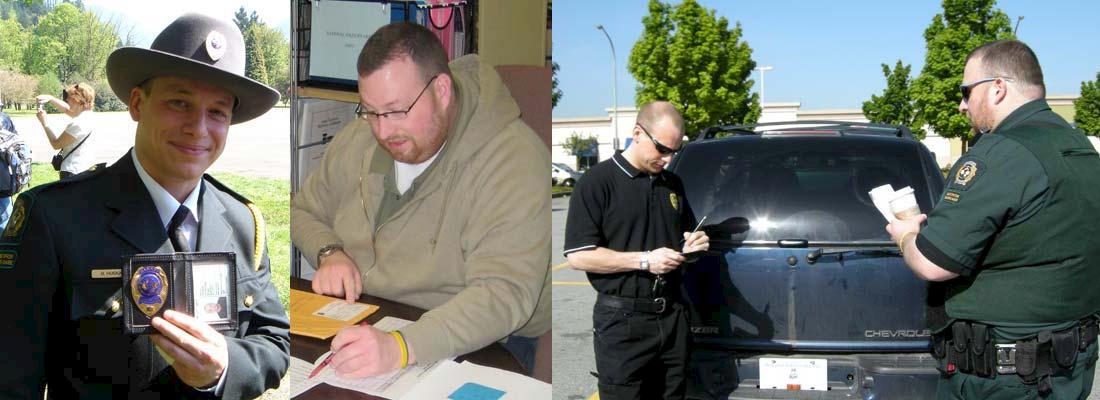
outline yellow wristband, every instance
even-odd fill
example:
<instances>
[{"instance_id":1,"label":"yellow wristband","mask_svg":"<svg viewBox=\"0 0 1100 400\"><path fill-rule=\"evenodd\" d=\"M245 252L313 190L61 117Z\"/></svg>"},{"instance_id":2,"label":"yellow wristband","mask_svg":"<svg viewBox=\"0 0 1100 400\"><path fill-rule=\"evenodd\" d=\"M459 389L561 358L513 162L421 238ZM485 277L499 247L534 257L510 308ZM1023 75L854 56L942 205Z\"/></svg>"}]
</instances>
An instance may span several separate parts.
<instances>
[{"instance_id":1,"label":"yellow wristband","mask_svg":"<svg viewBox=\"0 0 1100 400\"><path fill-rule=\"evenodd\" d=\"M401 353L399 368L403 369L408 366L409 354L408 350L407 345L402 334L398 331L392 331L388 333L394 337L400 349Z\"/></svg>"},{"instance_id":2,"label":"yellow wristband","mask_svg":"<svg viewBox=\"0 0 1100 400\"><path fill-rule=\"evenodd\" d=\"M916 235L919 233L915 231L911 231L903 234L903 236L899 239L898 243L899 251L904 252L904 244L906 240L909 235Z\"/></svg>"}]
</instances>

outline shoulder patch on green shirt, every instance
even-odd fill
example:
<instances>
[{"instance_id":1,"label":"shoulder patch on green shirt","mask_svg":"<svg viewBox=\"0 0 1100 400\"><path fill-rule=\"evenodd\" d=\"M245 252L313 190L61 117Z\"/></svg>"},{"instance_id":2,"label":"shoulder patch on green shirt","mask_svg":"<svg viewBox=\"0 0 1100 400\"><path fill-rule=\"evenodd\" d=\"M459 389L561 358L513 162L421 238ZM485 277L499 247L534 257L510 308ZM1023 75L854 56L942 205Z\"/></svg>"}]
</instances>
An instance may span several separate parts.
<instances>
[{"instance_id":1,"label":"shoulder patch on green shirt","mask_svg":"<svg viewBox=\"0 0 1100 400\"><path fill-rule=\"evenodd\" d=\"M958 161L958 166L949 178L949 185L948 189L960 190L964 191L968 189L985 173L986 165L980 159L972 157L964 157Z\"/></svg>"}]
</instances>

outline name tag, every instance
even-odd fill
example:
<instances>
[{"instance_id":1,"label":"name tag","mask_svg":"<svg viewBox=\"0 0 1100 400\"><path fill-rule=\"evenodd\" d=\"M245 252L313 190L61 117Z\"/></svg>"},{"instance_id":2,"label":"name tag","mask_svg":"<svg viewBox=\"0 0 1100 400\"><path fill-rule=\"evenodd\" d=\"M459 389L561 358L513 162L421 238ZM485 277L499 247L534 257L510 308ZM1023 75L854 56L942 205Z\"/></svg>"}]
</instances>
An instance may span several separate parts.
<instances>
[{"instance_id":1,"label":"name tag","mask_svg":"<svg viewBox=\"0 0 1100 400\"><path fill-rule=\"evenodd\" d=\"M91 272L91 277L94 279L103 279L114 278L116 279L121 278L121 269L93 269Z\"/></svg>"}]
</instances>

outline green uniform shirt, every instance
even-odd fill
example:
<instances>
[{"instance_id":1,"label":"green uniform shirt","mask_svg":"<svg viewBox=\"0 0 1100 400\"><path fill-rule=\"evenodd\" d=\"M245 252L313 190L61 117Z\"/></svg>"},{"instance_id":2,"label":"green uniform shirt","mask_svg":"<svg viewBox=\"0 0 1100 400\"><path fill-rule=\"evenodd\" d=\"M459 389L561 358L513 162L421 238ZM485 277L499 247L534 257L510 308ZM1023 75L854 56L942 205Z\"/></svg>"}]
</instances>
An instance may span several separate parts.
<instances>
[{"instance_id":1,"label":"green uniform shirt","mask_svg":"<svg viewBox=\"0 0 1100 400\"><path fill-rule=\"evenodd\" d=\"M1036 100L1023 105L1011 114L990 134L984 135L968 153L957 161L947 179L947 188L916 240L917 247L932 263L961 276L943 283L945 291L945 309L947 318L978 321L1005 328L994 334L1016 336L1038 328L1054 328L1096 312L1100 304L1100 292L1091 287L1100 279L1100 242L1085 239L1100 236L1100 225L1080 217L1100 213L1100 158L1085 137L1052 112L1044 100Z\"/></svg>"}]
</instances>

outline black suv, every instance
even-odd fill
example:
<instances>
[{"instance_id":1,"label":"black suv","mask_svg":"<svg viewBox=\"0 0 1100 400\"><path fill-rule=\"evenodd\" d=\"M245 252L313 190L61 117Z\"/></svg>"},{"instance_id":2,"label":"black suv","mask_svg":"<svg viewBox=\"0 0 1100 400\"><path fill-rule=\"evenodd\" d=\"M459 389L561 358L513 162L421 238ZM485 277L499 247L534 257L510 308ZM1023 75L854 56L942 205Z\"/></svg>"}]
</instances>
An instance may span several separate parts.
<instances>
[{"instance_id":1,"label":"black suv","mask_svg":"<svg viewBox=\"0 0 1100 400\"><path fill-rule=\"evenodd\" d=\"M706 217L704 229L711 238L711 251L695 263L685 266L684 292L690 307L690 322L693 338L689 398L837 398L894 399L934 397L938 374L928 350L930 333L924 321L926 285L909 270L884 228L887 222L873 205L868 192L878 186L913 187L921 210L928 212L940 197L945 183L932 154L903 126L820 121L714 127L687 143L668 168L682 178L696 220Z\"/></svg>"}]
</instances>

